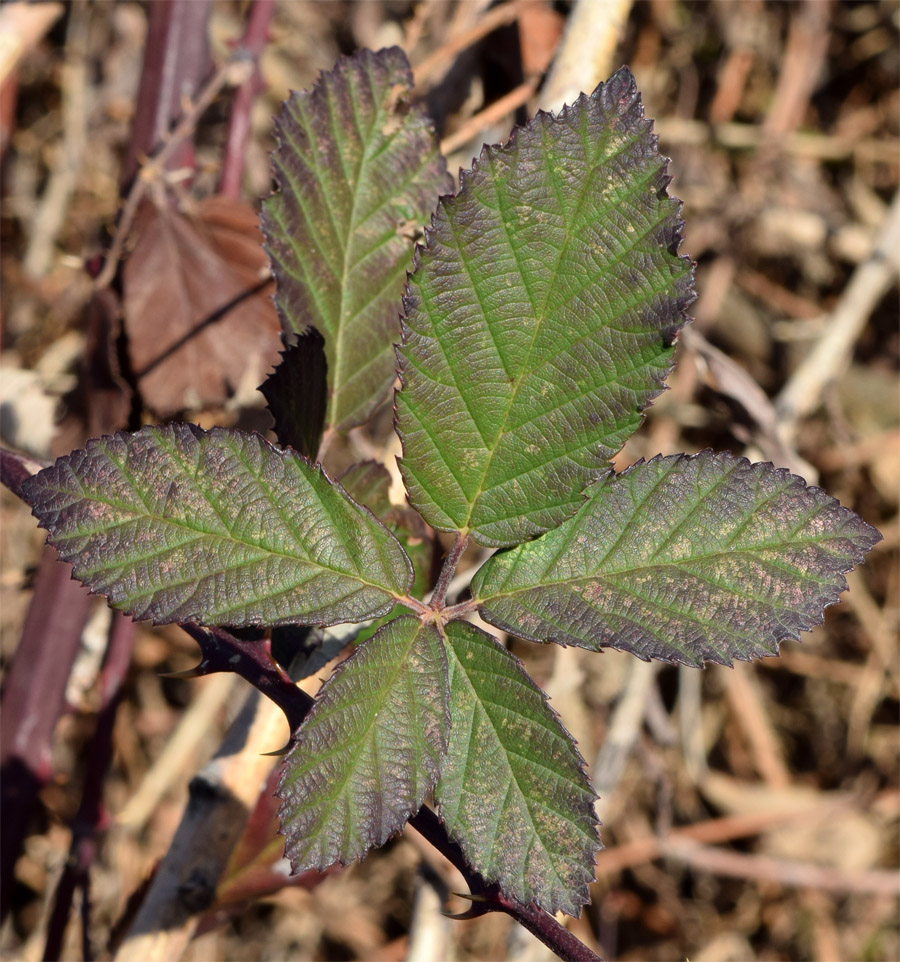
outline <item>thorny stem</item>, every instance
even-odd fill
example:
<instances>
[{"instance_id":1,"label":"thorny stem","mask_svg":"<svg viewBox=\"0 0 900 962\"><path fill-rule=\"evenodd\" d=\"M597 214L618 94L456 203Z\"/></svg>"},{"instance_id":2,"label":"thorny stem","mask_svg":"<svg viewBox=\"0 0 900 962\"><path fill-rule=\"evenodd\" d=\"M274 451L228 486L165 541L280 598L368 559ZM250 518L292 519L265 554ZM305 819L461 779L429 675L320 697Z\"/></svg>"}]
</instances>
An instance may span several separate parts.
<instances>
[{"instance_id":1,"label":"thorny stem","mask_svg":"<svg viewBox=\"0 0 900 962\"><path fill-rule=\"evenodd\" d=\"M461 872L475 898L472 911L465 917L472 917L494 911L502 911L520 923L566 962L603 962L596 955L553 917L534 905L525 905L503 894L497 886L488 883L468 865L459 844L449 836L445 826L431 809L424 805L408 822ZM278 704L287 717L293 734L314 703L310 696L291 682L270 656L267 639L254 643L240 641L222 628L200 628L193 625L180 625L201 645L202 659L197 668L181 675L196 675L225 670L235 671Z\"/></svg>"},{"instance_id":2,"label":"thorny stem","mask_svg":"<svg viewBox=\"0 0 900 962\"><path fill-rule=\"evenodd\" d=\"M547 946L561 959L571 962L603 962L603 960L553 917L534 904L525 905L500 894L498 909L509 915Z\"/></svg>"},{"instance_id":3,"label":"thorny stem","mask_svg":"<svg viewBox=\"0 0 900 962\"><path fill-rule=\"evenodd\" d=\"M443 608L447 591L459 561L468 546L469 537L459 532L453 545L448 553L432 594L430 606L433 610L439 610Z\"/></svg>"},{"instance_id":4,"label":"thorny stem","mask_svg":"<svg viewBox=\"0 0 900 962\"><path fill-rule=\"evenodd\" d=\"M314 699L294 684L272 658L268 639L252 642L240 641L224 629L182 624L181 626L201 646L201 662L196 668L179 674L183 677L192 677L219 671L231 671L240 675L277 704L286 715L293 735L314 704ZM459 869L477 897L471 917L493 911L501 911L511 916L544 943L560 958L569 962L603 962L596 955L553 917L534 905L524 905L506 896L494 885L488 885L467 863L457 842L450 838L444 825L433 811L424 806L409 823ZM458 562L468 543L466 536L459 536L445 561L435 592L441 589L444 594ZM16 492L24 476L32 473L18 456L4 452L4 482ZM443 610L445 617L452 612L462 614L475 608L475 600L470 600ZM414 609L424 612L435 609L407 597L396 599Z\"/></svg>"}]
</instances>

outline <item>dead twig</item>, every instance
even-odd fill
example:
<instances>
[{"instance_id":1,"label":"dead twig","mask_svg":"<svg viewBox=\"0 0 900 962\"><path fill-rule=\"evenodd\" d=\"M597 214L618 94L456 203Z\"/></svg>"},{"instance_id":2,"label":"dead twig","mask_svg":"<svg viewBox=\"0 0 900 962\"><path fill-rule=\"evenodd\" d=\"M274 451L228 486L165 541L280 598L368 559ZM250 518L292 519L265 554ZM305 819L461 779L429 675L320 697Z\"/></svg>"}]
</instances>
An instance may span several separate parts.
<instances>
[{"instance_id":1,"label":"dead twig","mask_svg":"<svg viewBox=\"0 0 900 962\"><path fill-rule=\"evenodd\" d=\"M792 779L754 671L754 667L738 661L732 669L726 672L726 694L733 710L733 716L748 742L756 769L766 782L776 788L785 788L791 784Z\"/></svg>"},{"instance_id":2,"label":"dead twig","mask_svg":"<svg viewBox=\"0 0 900 962\"><path fill-rule=\"evenodd\" d=\"M45 275L52 265L55 242L68 214L70 199L75 190L87 143L88 103L88 85L87 52L91 12L85 0L78 0L73 5L70 13L65 46L66 55L62 68L61 88L62 98L62 137L57 149L51 172L30 226L30 237L23 261L24 270L29 277L36 279Z\"/></svg>"},{"instance_id":3,"label":"dead twig","mask_svg":"<svg viewBox=\"0 0 900 962\"><path fill-rule=\"evenodd\" d=\"M613 55L624 32L633 0L578 0L568 18L566 29L541 97L541 107L550 110L557 110L565 103L572 103L582 91L591 91L610 74L613 67Z\"/></svg>"},{"instance_id":4,"label":"dead twig","mask_svg":"<svg viewBox=\"0 0 900 962\"><path fill-rule=\"evenodd\" d=\"M780 437L786 445L794 442L801 419L813 412L821 401L827 385L841 376L850 360L854 344L864 328L872 311L896 280L898 269L897 251L900 247L900 191L895 196L872 252L867 259L858 265L837 304L829 316L823 335L794 372L775 400L775 408L779 416Z\"/></svg>"},{"instance_id":5,"label":"dead twig","mask_svg":"<svg viewBox=\"0 0 900 962\"><path fill-rule=\"evenodd\" d=\"M418 64L413 67L415 82L414 94L420 94L425 87L444 66L448 61L498 28L510 24L518 18L524 0L511 0L509 2L499 5L483 15L473 26L450 38Z\"/></svg>"},{"instance_id":6,"label":"dead twig","mask_svg":"<svg viewBox=\"0 0 900 962\"><path fill-rule=\"evenodd\" d=\"M659 858L668 845L677 846L680 842L709 845L753 836L779 825L800 819L809 820L814 814L821 817L854 802L850 795L811 798L790 808L776 808L745 814L729 815L672 830L665 839L659 836L651 836L602 850L596 857L596 870L599 879L623 870Z\"/></svg>"},{"instance_id":7,"label":"dead twig","mask_svg":"<svg viewBox=\"0 0 900 962\"><path fill-rule=\"evenodd\" d=\"M513 90L467 120L455 131L441 141L441 152L447 156L458 150L484 130L499 122L502 118L527 102L537 89L538 79L532 79L521 84Z\"/></svg>"},{"instance_id":8,"label":"dead twig","mask_svg":"<svg viewBox=\"0 0 900 962\"><path fill-rule=\"evenodd\" d=\"M713 874L761 882L774 882L785 886L817 889L848 893L864 893L880 895L900 895L900 875L894 870L852 870L806 862L728 851L683 838L671 838L662 845L662 854L682 862L698 870Z\"/></svg>"},{"instance_id":9,"label":"dead twig","mask_svg":"<svg viewBox=\"0 0 900 962\"><path fill-rule=\"evenodd\" d=\"M95 279L94 286L95 291L107 287L113 280L129 234L139 207L151 185L158 182L162 176L167 162L175 153L184 139L193 133L202 115L226 86L242 84L254 66L239 50L237 55L224 63L205 84L194 103L190 105L181 121L172 129L164 145L142 165L134 181L126 199L108 252L102 269Z\"/></svg>"},{"instance_id":10,"label":"dead twig","mask_svg":"<svg viewBox=\"0 0 900 962\"><path fill-rule=\"evenodd\" d=\"M0 34L3 38L3 42L0 46L0 84L4 83L16 68L21 60L40 40L49 30L66 9L62 2L47 2L39 4L19 0L4 5L0 10Z\"/></svg>"}]
</instances>

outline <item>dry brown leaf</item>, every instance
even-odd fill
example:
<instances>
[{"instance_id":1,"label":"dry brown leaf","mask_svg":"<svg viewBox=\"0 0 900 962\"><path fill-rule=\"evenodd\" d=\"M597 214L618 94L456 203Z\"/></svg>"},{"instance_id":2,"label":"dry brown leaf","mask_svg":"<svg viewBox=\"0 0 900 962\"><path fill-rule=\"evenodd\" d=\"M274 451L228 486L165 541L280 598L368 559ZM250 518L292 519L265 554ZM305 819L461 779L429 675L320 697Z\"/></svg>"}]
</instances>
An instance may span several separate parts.
<instances>
[{"instance_id":1,"label":"dry brown leaf","mask_svg":"<svg viewBox=\"0 0 900 962\"><path fill-rule=\"evenodd\" d=\"M182 410L223 402L245 377L252 376L258 383L277 360L280 327L271 300L269 285L242 300L241 296L259 285L266 263L255 213L249 204L215 196L200 203L196 217L146 202L135 219L136 244L124 267L124 319L132 368L147 406L164 418Z\"/></svg>"}]
</instances>

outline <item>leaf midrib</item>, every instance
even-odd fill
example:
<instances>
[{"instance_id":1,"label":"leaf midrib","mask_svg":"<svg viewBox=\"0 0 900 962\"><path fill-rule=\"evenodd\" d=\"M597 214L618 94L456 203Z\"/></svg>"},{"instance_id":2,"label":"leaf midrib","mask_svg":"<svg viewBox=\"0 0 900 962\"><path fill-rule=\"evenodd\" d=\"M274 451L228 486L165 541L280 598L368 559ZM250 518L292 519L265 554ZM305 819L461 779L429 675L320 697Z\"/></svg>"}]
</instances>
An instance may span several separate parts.
<instances>
[{"instance_id":1,"label":"leaf midrib","mask_svg":"<svg viewBox=\"0 0 900 962\"><path fill-rule=\"evenodd\" d=\"M588 584L616 576L651 572L658 569L684 566L692 563L703 562L736 555L751 555L761 551L782 549L786 547L816 546L834 539L833 536L819 539L801 539L787 543L783 542L758 545L751 548L737 549L725 549L709 553L693 555L685 558L612 569L585 575L547 580L543 578L538 583L510 590L497 591L489 595L475 599L478 604L485 603L496 598L505 598L548 587L566 586L576 584ZM830 584L829 579L816 579L808 572L800 571L799 576L821 584ZM773 563L775 567L796 575L798 571Z\"/></svg>"},{"instance_id":2,"label":"leaf midrib","mask_svg":"<svg viewBox=\"0 0 900 962\"><path fill-rule=\"evenodd\" d=\"M526 812L533 837L539 839L548 857L545 861L549 862L559 885L564 885L564 880L558 872L554 858L550 857L550 853L561 854L570 864L573 860L559 849L548 845L547 840L536 824L530 806L534 803L565 817L566 813L554 809L538 800L536 801L523 789L515 775L513 767L507 760L505 766L508 773L507 790L508 797L509 786L514 785ZM525 759L534 765L535 760L509 749L500 735L487 706L494 703L483 699L474 685L463 661L456 652L452 642L442 633L442 638L453 651L468 686L477 705L488 722L498 744L502 747L504 760L509 755ZM508 674L497 671L492 671L485 665L476 665L476 670L484 674L489 673L501 678L509 678ZM466 769L474 756L474 752L468 751L466 755ZM470 723L469 738L470 749L474 725ZM533 724L535 719L521 713L517 713ZM498 824L506 808L505 803L498 814ZM577 826L577 821L566 818L568 822ZM514 714L514 709L504 709ZM556 772L552 773L557 777L562 777ZM469 712L470 717L474 717L474 712ZM525 873L523 868L523 881Z\"/></svg>"},{"instance_id":3,"label":"leaf midrib","mask_svg":"<svg viewBox=\"0 0 900 962\"><path fill-rule=\"evenodd\" d=\"M104 499L95 494L84 499L102 504L130 517L92 530L80 529L58 540L51 532L52 539L57 542L78 537L92 538L98 534L112 531L134 521L146 520L170 526L178 530L188 531L203 538L216 539L224 543L252 548L265 553L257 561L266 556L285 559L294 563L318 568L323 572L331 573L357 581L362 585L378 589L401 602L404 596L396 594L393 590L367 580L360 575L336 568L262 544L194 526L184 521L156 514L148 510L143 514L135 511L134 507L124 507L115 502ZM47 487L47 490L71 498L71 493L68 489ZM144 561L161 556L165 552L161 551L154 554L144 556L137 561ZM167 546L166 550L180 547L191 542L183 542L175 546ZM96 571L110 570L102 568Z\"/></svg>"},{"instance_id":4,"label":"leaf midrib","mask_svg":"<svg viewBox=\"0 0 900 962\"><path fill-rule=\"evenodd\" d=\"M357 750L349 758L343 779L332 781L332 791L328 794L323 793L316 805L300 804L297 808L298 812L319 810L321 814L315 818L315 827L308 832L310 840L314 839L318 842L318 833L331 814L326 803L333 803L343 797L349 803L346 787L363 763L363 750ZM402 674L409 675L406 665L406 658L415 646L421 630L417 628L407 644L406 651L396 659L388 681L379 688L377 705L369 703L369 721L367 727L357 740L357 746L374 749L376 741L373 731L378 714L398 679ZM292 773L291 784L315 768L321 768L324 761L340 754L348 754L346 742L339 741L331 751L313 753L313 761ZM333 716L334 712L346 710L346 702L336 702L315 717L319 723ZM416 737L417 760L421 760L424 741ZM383 766L378 766L377 761L380 782ZM348 821L353 812L347 807ZM417 784L419 772L415 770ZM304 851L311 847L311 840ZM348 847L343 845L342 853Z\"/></svg>"}]
</instances>

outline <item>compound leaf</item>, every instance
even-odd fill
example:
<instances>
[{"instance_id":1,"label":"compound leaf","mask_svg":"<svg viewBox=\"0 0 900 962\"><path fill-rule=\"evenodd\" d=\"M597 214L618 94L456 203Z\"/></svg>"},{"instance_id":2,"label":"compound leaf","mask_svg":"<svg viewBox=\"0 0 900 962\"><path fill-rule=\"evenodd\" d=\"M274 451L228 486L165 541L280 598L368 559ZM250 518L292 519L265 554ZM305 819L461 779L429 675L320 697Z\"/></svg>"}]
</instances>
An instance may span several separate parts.
<instances>
[{"instance_id":1,"label":"compound leaf","mask_svg":"<svg viewBox=\"0 0 900 962\"><path fill-rule=\"evenodd\" d=\"M295 873L310 868L323 869L337 861L345 864L388 839L421 807L427 793L433 786L446 748L449 723L446 656L438 630L410 616L391 621L343 663L325 686L299 731L298 741L288 757L277 793L284 800L279 811L287 852Z\"/></svg>"},{"instance_id":2,"label":"compound leaf","mask_svg":"<svg viewBox=\"0 0 900 962\"><path fill-rule=\"evenodd\" d=\"M534 902L553 914L559 909L575 916L589 899L588 886L594 879L594 855L599 846L593 796L578 750L539 689L525 672L516 658L489 635L467 623L454 620L445 627L450 674L451 735L435 793L440 815L452 837L459 841L469 863L489 881L498 882L505 893L525 903Z\"/></svg>"},{"instance_id":3,"label":"compound leaf","mask_svg":"<svg viewBox=\"0 0 900 962\"><path fill-rule=\"evenodd\" d=\"M63 559L74 564L74 576L128 614L158 622L194 622L210 625L330 624L364 620L384 613L410 588L410 563L395 538L367 511L353 502L320 471L294 452L277 449L259 436L222 428L206 432L191 424L177 423L94 440L33 477L25 486L25 497Z\"/></svg>"},{"instance_id":4,"label":"compound leaf","mask_svg":"<svg viewBox=\"0 0 900 962\"><path fill-rule=\"evenodd\" d=\"M625 67L588 97L583 95L556 117L541 112L502 148L486 147L471 172L462 172L460 193L441 201L407 289L400 361L403 387L397 395L397 427L405 446L401 467L413 504L435 528L470 533L483 545L514 545L556 526L575 511L585 489L639 424L643 410L660 391L670 367L673 340L692 298L692 262L675 254L681 239L680 204L666 195L666 159L660 156L631 73Z\"/></svg>"},{"instance_id":5,"label":"compound leaf","mask_svg":"<svg viewBox=\"0 0 900 962\"><path fill-rule=\"evenodd\" d=\"M364 420L385 396L394 376L393 342L397 339L402 284L411 255L413 230L428 218L438 194L451 188L431 125L421 109L407 102L413 80L405 56L397 47L375 53L365 50L341 60L320 78L311 91L292 95L275 121L279 145L272 157L278 191L264 203L261 221L277 286L275 301L285 329L301 334L312 324L324 335L330 388L326 425L343 431Z\"/></svg>"},{"instance_id":6,"label":"compound leaf","mask_svg":"<svg viewBox=\"0 0 900 962\"><path fill-rule=\"evenodd\" d=\"M844 576L881 537L877 531L825 493L784 470L724 454L703 453L693 456L658 457L597 481L588 491L589 499L573 518L535 541L491 558L475 576L472 588L485 620L525 638L595 649L611 647L629 651L643 658L699 666L706 660L723 664L777 653L779 643L821 622L824 607L836 602L847 585Z\"/></svg>"}]
</instances>

